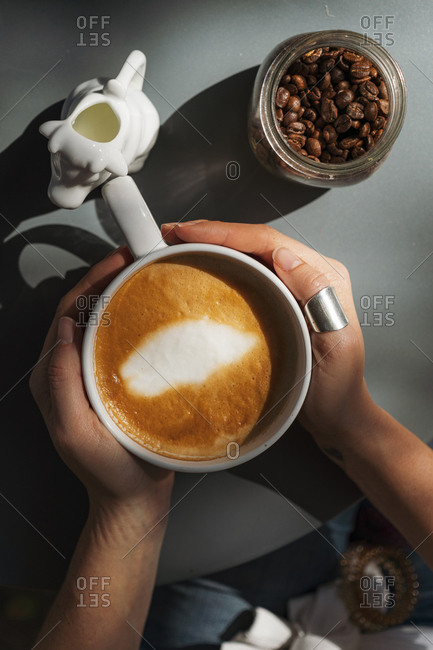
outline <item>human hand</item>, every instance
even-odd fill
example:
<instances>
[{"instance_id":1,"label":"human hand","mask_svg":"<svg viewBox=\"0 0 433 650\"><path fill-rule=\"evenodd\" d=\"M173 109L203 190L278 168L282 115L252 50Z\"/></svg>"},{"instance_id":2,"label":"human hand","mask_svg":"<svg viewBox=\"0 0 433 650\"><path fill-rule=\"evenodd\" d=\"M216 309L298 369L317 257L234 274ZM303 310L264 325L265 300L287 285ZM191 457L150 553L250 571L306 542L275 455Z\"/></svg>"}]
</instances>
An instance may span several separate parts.
<instances>
[{"instance_id":1,"label":"human hand","mask_svg":"<svg viewBox=\"0 0 433 650\"><path fill-rule=\"evenodd\" d=\"M86 394L81 371L81 353L83 328L77 326L78 313L77 299L82 296L86 297L100 295L112 279L124 268L134 260L126 247L122 247L91 268L78 284L65 295L60 302L45 341L38 363L31 374L30 389L42 414L55 447L64 461L83 483L88 491L90 504L98 509L119 509L150 522L167 513L173 478L173 473L151 465L134 456L121 446L100 421L91 407Z\"/></svg>"},{"instance_id":2,"label":"human hand","mask_svg":"<svg viewBox=\"0 0 433 650\"><path fill-rule=\"evenodd\" d=\"M202 221L162 225L162 234L168 243L201 242L223 245L252 255L274 270L289 289L303 308L308 299L329 285L333 285L349 320L348 326L340 331L321 333L311 332L313 367L310 387L299 418L304 427L311 432L320 446L332 456L335 439L343 439L349 432L360 429L375 406L367 390L364 379L364 344L353 300L349 272L340 262L324 256L301 243L282 234L266 225L239 224Z\"/></svg>"}]
</instances>

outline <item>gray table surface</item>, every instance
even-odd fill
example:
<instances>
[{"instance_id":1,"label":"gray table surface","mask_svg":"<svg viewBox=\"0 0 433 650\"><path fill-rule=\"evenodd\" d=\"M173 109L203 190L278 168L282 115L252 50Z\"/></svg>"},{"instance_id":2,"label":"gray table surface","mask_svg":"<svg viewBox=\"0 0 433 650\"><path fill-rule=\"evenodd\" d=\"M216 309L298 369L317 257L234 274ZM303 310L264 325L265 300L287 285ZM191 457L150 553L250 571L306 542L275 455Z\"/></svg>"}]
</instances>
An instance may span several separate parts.
<instances>
[{"instance_id":1,"label":"gray table surface","mask_svg":"<svg viewBox=\"0 0 433 650\"><path fill-rule=\"evenodd\" d=\"M27 374L35 361L58 298L95 262L122 239L97 193L74 212L55 209L45 197L50 172L46 142L36 131L42 121L59 118L61 102L78 83L96 76L115 76L131 49L143 49L148 59L145 90L159 111L162 127L157 145L136 180L159 223L184 217L265 222L345 263L351 272L355 299L366 342L366 379L375 400L424 440L431 438L433 357L431 281L433 265L430 138L432 134L433 68L431 37L433 6L429 0L375 2L251 0L105 2L3 1L0 13L0 35L2 44L0 110L1 164L0 219L2 249L0 309L3 370L0 404L2 410L0 582L41 586L56 586L64 573L86 511L84 490L57 458L27 387ZM249 152L245 134L245 113L256 69L273 45L296 33L335 28L363 32L385 43L404 71L410 98L405 126L387 161L377 173L357 186L327 191L288 184L267 175ZM161 561L159 581L169 581L229 567L270 551L306 533L359 498L358 490L316 449L306 433L296 427L275 448L235 472L201 476L180 475L176 482L172 513ZM228 181L224 171L231 160L240 163L240 179Z\"/></svg>"}]
</instances>

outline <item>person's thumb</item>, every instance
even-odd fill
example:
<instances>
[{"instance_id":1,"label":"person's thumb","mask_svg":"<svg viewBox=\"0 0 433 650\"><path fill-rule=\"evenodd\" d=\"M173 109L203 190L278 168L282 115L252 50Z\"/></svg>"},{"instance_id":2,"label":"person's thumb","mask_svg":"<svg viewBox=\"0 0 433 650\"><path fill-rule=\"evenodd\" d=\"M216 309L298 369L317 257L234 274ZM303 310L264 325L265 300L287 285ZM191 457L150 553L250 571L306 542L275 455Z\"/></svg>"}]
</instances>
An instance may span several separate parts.
<instances>
[{"instance_id":1,"label":"person's thumb","mask_svg":"<svg viewBox=\"0 0 433 650\"><path fill-rule=\"evenodd\" d=\"M48 376L51 399L53 422L64 432L72 429L82 414L84 408L88 410L89 406L84 387L81 370L81 350L82 334L81 329L71 317L61 317L58 322L57 337L57 344L51 356L48 368Z\"/></svg>"},{"instance_id":2,"label":"person's thumb","mask_svg":"<svg viewBox=\"0 0 433 650\"><path fill-rule=\"evenodd\" d=\"M330 281L328 277L317 269L308 264L288 249L283 247L278 247L273 253L273 261L275 270L277 274L299 302L303 305L313 296L323 289L330 285Z\"/></svg>"}]
</instances>

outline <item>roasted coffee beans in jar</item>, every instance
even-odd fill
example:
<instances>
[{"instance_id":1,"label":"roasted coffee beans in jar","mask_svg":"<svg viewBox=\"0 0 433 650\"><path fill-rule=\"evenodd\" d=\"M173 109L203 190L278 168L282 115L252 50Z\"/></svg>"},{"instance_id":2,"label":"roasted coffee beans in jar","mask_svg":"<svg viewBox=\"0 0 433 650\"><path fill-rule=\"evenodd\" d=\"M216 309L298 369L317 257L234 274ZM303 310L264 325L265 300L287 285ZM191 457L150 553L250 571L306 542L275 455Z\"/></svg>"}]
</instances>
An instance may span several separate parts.
<instances>
[{"instance_id":1,"label":"roasted coffee beans in jar","mask_svg":"<svg viewBox=\"0 0 433 650\"><path fill-rule=\"evenodd\" d=\"M406 88L401 69L385 49L364 35L341 30L299 35L287 40L272 51L260 68L256 78L249 114L249 138L252 149L260 162L277 175L322 187L343 186L358 182L372 173L384 161L400 131L404 120L406 105Z\"/></svg>"}]
</instances>

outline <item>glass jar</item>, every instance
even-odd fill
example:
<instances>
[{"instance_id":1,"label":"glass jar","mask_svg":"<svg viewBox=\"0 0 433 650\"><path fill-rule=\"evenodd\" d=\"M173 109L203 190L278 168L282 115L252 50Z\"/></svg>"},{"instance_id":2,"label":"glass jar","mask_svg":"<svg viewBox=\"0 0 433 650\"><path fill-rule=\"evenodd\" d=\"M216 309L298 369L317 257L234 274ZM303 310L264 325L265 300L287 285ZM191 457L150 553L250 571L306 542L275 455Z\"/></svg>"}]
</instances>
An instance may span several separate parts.
<instances>
[{"instance_id":1,"label":"glass jar","mask_svg":"<svg viewBox=\"0 0 433 650\"><path fill-rule=\"evenodd\" d=\"M290 38L276 46L266 58L260 67L256 77L248 116L248 135L251 147L258 160L273 173L281 177L320 187L345 186L359 182L373 173L384 161L401 130L406 112L406 86L402 71L399 66L386 49L365 35L342 30L330 30L298 35ZM322 47L339 47L359 53L371 62L382 77L387 88L389 101L389 111L381 139L368 151L363 155L343 163L318 162L300 154L287 144L276 124L275 99L281 80L295 60L307 52Z\"/></svg>"}]
</instances>

